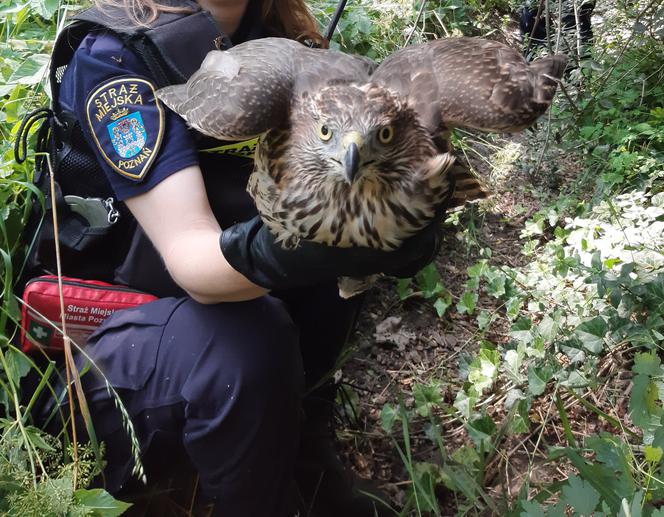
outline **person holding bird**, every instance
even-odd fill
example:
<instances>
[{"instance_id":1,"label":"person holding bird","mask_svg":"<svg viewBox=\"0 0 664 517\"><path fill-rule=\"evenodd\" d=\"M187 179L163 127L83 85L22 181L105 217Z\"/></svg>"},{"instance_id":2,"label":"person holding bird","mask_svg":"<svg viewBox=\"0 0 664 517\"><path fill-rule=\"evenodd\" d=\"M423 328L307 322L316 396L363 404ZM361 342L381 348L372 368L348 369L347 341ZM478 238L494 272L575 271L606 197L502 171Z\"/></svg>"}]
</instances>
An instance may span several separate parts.
<instances>
[{"instance_id":1,"label":"person holding bird","mask_svg":"<svg viewBox=\"0 0 664 517\"><path fill-rule=\"evenodd\" d=\"M199 475L202 492L214 502L217 515L232 517L283 517L302 509L310 516L358 517L392 514L363 491L361 483L346 472L333 447L332 420L335 388L327 379L352 328L362 297L340 298L337 277L360 278L382 273L407 278L434 259L441 245L441 217L446 207L487 195L475 178L455 162L446 136L454 125L512 132L528 125L549 106L565 62L556 56L527 65L517 53L495 42L463 39L404 49L377 68L366 60L300 44L305 41L325 46L314 20L301 0L101 0L79 15L57 40L52 63L53 118L55 176L63 193L116 200L119 216L103 235L95 231L95 247L108 251L108 260L91 274L85 261L65 265L65 274L111 281L159 296L159 300L111 315L90 338L85 349L119 393L135 426L148 481L181 467L171 458L181 456ZM105 487L121 496L132 488L133 447L122 427L122 419L101 378L91 371L81 377L99 440L106 443Z\"/></svg>"},{"instance_id":2,"label":"person holding bird","mask_svg":"<svg viewBox=\"0 0 664 517\"><path fill-rule=\"evenodd\" d=\"M355 320L361 299L343 300L337 294L336 277L384 273L410 277L434 257L440 245L440 228L433 223L395 251L338 248L314 243L285 251L257 215L255 204L245 189L253 166L251 156L255 142L249 137L239 144L218 141L194 131L155 96L159 87L186 81L209 51L268 36L322 43L314 20L301 0L202 0L197 4L186 0L158 3L151 0L105 0L78 15L73 24L61 34L54 53L51 85L58 143L54 176L64 194L113 199L121 217L95 245L105 262L85 260L63 264L65 274L84 279L106 280L157 295L160 300L113 314L89 339L85 350L121 395L135 428L148 481L166 477L187 462L199 474L202 493L214 503L216 514L231 517L278 517L295 514L298 507L319 516L364 516L385 511L359 489L358 481L345 470L334 449L332 423L335 388L328 379ZM98 438L106 444L104 482L109 492L122 497L142 487L132 476L133 452L119 413L99 376L90 371L81 376ZM46 260L33 271L55 270Z\"/></svg>"}]
</instances>

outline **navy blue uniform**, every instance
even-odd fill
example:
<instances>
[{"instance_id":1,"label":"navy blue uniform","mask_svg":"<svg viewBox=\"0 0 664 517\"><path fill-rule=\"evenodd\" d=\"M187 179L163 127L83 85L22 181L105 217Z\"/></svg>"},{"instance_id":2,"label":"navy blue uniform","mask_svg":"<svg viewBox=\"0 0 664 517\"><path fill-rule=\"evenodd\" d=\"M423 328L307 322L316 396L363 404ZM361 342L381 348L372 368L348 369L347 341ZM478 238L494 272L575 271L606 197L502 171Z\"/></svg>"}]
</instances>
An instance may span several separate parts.
<instances>
[{"instance_id":1,"label":"navy blue uniform","mask_svg":"<svg viewBox=\"0 0 664 517\"><path fill-rule=\"evenodd\" d=\"M89 142L105 172L118 199L122 200L146 192L168 176L186 167L198 164L197 153L193 139L182 119L154 99L155 88L148 71L138 58L112 33L91 33L83 40L66 71L61 88L60 99L62 107L76 115Z\"/></svg>"},{"instance_id":2,"label":"navy blue uniform","mask_svg":"<svg viewBox=\"0 0 664 517\"><path fill-rule=\"evenodd\" d=\"M300 400L305 386L314 385L333 365L355 317L358 301L344 301L338 298L336 285L291 291L246 302L202 305L185 296L168 275L158 255L139 228L126 261L116 270L116 281L166 297L161 300L111 316L90 339L86 350L121 396L134 423L149 478L181 449L199 472L202 488L217 501L217 514L230 517L279 516L286 512L289 488L296 458L301 414ZM61 104L75 115L120 201L147 191L170 175L188 166L200 164L213 211L223 228L252 216L256 210L244 189L253 164L247 158L199 152L206 140L188 130L182 120L155 100L153 79L139 60L112 34L103 32L87 35L66 71L61 88ZM83 378L99 440L107 442L106 486L116 494L128 482L133 465L129 440L122 428L122 419L107 392L102 377L92 371ZM259 18L250 8L233 42L262 35L261 28L247 21L248 17Z\"/></svg>"}]
</instances>

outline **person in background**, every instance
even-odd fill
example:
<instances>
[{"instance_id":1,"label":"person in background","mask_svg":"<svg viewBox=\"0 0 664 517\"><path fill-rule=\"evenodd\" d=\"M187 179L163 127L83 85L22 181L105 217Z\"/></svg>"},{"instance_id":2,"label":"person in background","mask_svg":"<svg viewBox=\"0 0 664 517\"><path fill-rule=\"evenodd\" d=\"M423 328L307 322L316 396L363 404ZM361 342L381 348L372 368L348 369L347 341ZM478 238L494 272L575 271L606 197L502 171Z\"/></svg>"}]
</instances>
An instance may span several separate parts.
<instances>
[{"instance_id":1,"label":"person in background","mask_svg":"<svg viewBox=\"0 0 664 517\"><path fill-rule=\"evenodd\" d=\"M549 17L549 29L552 33L547 37L547 29L546 12L544 1L537 0L523 4L519 10L519 27L522 37L527 38L527 43L528 50L538 47L547 47L549 38L554 46L557 32L557 25L556 21L559 15L558 2L550 2L548 7ZM592 31L591 20L595 5L595 0L565 0L560 3L561 11L560 24L567 45L576 49L576 41L578 37L582 46L586 47L592 44L593 35ZM578 18L578 35L577 32L577 16ZM576 2L576 13L574 2Z\"/></svg>"}]
</instances>

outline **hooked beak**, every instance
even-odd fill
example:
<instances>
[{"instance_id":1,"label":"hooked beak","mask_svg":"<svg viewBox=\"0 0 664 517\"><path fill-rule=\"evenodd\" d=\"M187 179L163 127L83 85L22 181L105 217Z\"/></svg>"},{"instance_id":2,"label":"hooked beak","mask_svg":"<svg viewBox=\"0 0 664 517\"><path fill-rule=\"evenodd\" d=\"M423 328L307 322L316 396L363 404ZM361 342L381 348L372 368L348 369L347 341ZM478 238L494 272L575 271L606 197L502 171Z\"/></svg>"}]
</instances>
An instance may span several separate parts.
<instances>
[{"instance_id":1,"label":"hooked beak","mask_svg":"<svg viewBox=\"0 0 664 517\"><path fill-rule=\"evenodd\" d=\"M361 134L355 131L352 131L345 135L342 141L343 142L344 156L344 169L345 177L348 183L352 183L359 169L360 161L360 151L362 148L364 143Z\"/></svg>"}]
</instances>

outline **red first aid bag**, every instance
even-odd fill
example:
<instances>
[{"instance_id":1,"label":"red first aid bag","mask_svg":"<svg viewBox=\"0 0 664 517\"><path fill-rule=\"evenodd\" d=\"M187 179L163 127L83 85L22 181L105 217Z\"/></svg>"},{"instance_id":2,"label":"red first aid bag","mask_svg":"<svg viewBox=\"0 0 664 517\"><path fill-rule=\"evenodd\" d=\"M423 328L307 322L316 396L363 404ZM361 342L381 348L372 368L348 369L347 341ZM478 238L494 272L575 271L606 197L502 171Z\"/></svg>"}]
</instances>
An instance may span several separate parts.
<instances>
[{"instance_id":1,"label":"red first aid bag","mask_svg":"<svg viewBox=\"0 0 664 517\"><path fill-rule=\"evenodd\" d=\"M90 335L106 319L116 311L155 301L157 297L127 287L114 285L99 281L84 280L62 276L65 322L70 338L82 347ZM45 275L33 279L27 282L23 296L22 320L20 341L23 351L28 353L36 349L38 344L50 353L62 351L64 346L61 330L60 301L57 276Z\"/></svg>"}]
</instances>

